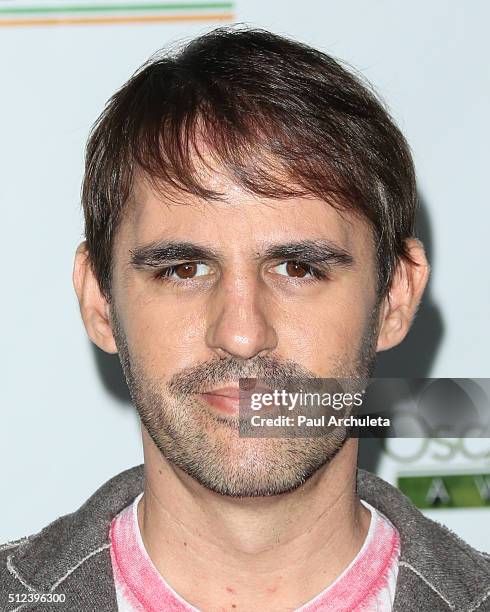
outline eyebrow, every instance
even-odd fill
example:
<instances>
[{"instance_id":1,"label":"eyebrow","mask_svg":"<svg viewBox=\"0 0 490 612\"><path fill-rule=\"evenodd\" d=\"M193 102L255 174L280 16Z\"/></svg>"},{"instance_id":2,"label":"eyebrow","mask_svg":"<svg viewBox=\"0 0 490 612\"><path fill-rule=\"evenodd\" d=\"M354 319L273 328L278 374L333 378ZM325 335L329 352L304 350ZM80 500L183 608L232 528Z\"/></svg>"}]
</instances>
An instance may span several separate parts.
<instances>
[{"instance_id":1,"label":"eyebrow","mask_svg":"<svg viewBox=\"0 0 490 612\"><path fill-rule=\"evenodd\" d=\"M323 263L337 267L348 268L354 266L354 258L349 252L330 241L320 240L305 240L268 246L262 253L257 253L256 260L298 260L308 264ZM223 260L222 254L210 247L198 245L194 243L184 242L164 241L130 249L130 262L133 267L138 269L146 267L159 267L180 261L202 260L213 261Z\"/></svg>"},{"instance_id":2,"label":"eyebrow","mask_svg":"<svg viewBox=\"0 0 490 612\"><path fill-rule=\"evenodd\" d=\"M141 247L130 249L130 262L132 266L136 268L149 267L160 267L163 265L180 261L195 260L199 259L206 260L219 260L218 252L209 247L200 246L193 243L167 241L169 242L162 242L154 243Z\"/></svg>"},{"instance_id":3,"label":"eyebrow","mask_svg":"<svg viewBox=\"0 0 490 612\"><path fill-rule=\"evenodd\" d=\"M354 264L354 258L351 253L330 241L322 240L306 240L295 242L269 246L260 257L271 259L298 260L307 264L323 263L344 268L351 268Z\"/></svg>"}]
</instances>

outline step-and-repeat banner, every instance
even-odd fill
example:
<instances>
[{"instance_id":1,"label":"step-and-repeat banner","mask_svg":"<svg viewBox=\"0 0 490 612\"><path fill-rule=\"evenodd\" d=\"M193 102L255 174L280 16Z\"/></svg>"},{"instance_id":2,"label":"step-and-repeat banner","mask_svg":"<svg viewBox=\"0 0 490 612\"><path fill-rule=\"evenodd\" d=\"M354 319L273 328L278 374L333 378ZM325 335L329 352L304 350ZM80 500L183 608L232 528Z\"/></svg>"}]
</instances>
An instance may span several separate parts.
<instances>
[{"instance_id":1,"label":"step-and-repeat banner","mask_svg":"<svg viewBox=\"0 0 490 612\"><path fill-rule=\"evenodd\" d=\"M411 376L414 362L427 362L423 376L462 376L479 378L453 379L451 390L441 395L440 406L489 398L488 327L479 322L488 319L490 291L482 270L460 268L461 254L473 253L473 261L482 261L478 251L490 219L480 203L487 197L484 173L478 165L488 145L479 122L487 119L488 86L478 80L478 44L484 44L475 30L490 17L483 2L464 7L465 31L457 3L400 3L328 2L294 3L239 0L235 2L86 0L60 1L0 0L0 45L2 73L0 162L3 170L0 191L6 222L2 244L4 262L16 252L16 267L3 275L11 297L1 305L2 320L10 323L2 329L2 368L4 436L0 453L2 491L10 491L0 513L0 542L38 530L58 515L73 510L105 479L142 459L136 420L129 406L114 362L91 347L84 335L70 281L73 252L83 234L78 193L83 164L83 149L90 127L106 100L154 50L220 25L238 20L292 35L343 58L368 75L390 106L414 150L426 215L424 223L432 245L433 280L429 290L431 313L436 305L441 316L430 319L424 334L439 333L429 360L426 350L401 364L396 376ZM434 423L426 419L411 425L431 429L431 434L399 438L364 437L361 441L360 463L399 487L423 512L449 526L475 546L490 551L490 440L469 431L450 437L442 429L434 436ZM466 191L465 212L476 220L471 234L455 212L461 206L463 185ZM451 165L457 151L465 151L456 171ZM43 281L32 270L43 263ZM460 81L456 92L450 82L455 73Z\"/></svg>"},{"instance_id":2,"label":"step-and-repeat banner","mask_svg":"<svg viewBox=\"0 0 490 612\"><path fill-rule=\"evenodd\" d=\"M87 2L81 1L54 0L50 2L15 0L3 0L0 4L0 25L17 27L22 26L69 25L99 25L138 23L165 23L174 22L183 23L191 21L230 21L233 17L233 2L208 2L204 1L178 2L161 2L153 0L138 1L110 0L95 0Z\"/></svg>"}]
</instances>

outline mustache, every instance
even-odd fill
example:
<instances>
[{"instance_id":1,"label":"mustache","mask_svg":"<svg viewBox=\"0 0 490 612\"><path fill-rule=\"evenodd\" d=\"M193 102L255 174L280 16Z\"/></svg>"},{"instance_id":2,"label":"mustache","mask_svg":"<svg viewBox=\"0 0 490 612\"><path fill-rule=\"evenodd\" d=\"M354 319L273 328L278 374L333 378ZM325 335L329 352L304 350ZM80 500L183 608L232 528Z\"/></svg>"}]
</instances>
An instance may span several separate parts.
<instances>
[{"instance_id":1,"label":"mustache","mask_svg":"<svg viewBox=\"0 0 490 612\"><path fill-rule=\"evenodd\" d=\"M241 379L259 379L271 388L286 388L289 380L294 379L296 384L302 381L306 382L316 377L313 372L292 360L282 360L269 356L259 356L249 360L244 360L232 357L218 360L212 360L199 365L183 369L172 376L168 384L169 392L181 398L194 393L202 393L210 390L218 385L236 384Z\"/></svg>"}]
</instances>

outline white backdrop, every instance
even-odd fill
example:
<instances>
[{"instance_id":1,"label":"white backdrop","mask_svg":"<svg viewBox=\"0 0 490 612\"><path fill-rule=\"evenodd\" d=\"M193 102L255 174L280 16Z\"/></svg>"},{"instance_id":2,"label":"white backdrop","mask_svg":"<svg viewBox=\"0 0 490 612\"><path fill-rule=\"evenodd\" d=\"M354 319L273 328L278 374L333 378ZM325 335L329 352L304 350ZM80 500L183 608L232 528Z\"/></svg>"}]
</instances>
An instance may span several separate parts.
<instances>
[{"instance_id":1,"label":"white backdrop","mask_svg":"<svg viewBox=\"0 0 490 612\"><path fill-rule=\"evenodd\" d=\"M79 198L84 146L88 131L107 99L152 52L176 39L189 38L218 24L177 22L148 25L41 26L0 28L1 93L0 98L0 179L2 286L0 306L1 336L1 403L0 486L3 494L0 510L0 542L32 533L60 515L75 510L100 484L123 469L143 461L137 420L131 407L108 389L112 361L97 356L108 376L100 377L96 356L85 335L71 283L72 255L83 234ZM489 83L487 25L490 19L490 5L485 1L415 0L409 3L398 0L363 0L288 2L277 0L237 0L236 20L290 35L339 57L360 69L382 95L408 139L414 153L425 212L421 219L421 233L428 240L434 273L412 344L384 359L385 372L399 375L488 377L490 282L487 268L490 209L488 199ZM455 528L476 546L490 550L490 540L481 539L485 510L456 511L435 511L431 514ZM384 456L377 469L391 480L399 468ZM456 455L455 466L468 467L468 461ZM477 466L490 469L489 457Z\"/></svg>"}]
</instances>

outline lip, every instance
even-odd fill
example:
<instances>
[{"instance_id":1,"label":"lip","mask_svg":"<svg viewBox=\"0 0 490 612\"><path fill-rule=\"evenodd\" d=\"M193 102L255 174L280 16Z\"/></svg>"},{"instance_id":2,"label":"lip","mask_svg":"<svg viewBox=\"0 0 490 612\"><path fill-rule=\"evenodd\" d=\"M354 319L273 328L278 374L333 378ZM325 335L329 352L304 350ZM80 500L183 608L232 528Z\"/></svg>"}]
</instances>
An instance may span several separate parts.
<instances>
[{"instance_id":1,"label":"lip","mask_svg":"<svg viewBox=\"0 0 490 612\"><path fill-rule=\"evenodd\" d=\"M230 398L233 399L239 399L240 395L240 391L239 387L235 386L231 386L227 387L219 388L202 393L202 395L210 395Z\"/></svg>"},{"instance_id":2,"label":"lip","mask_svg":"<svg viewBox=\"0 0 490 612\"><path fill-rule=\"evenodd\" d=\"M220 412L232 415L238 414L240 410L240 401L242 401L242 412L254 412L246 407L251 399L251 395L255 393L269 393L271 389L262 385L258 385L252 389L248 389L244 390L237 386L229 386L210 390L199 394L202 399L210 406Z\"/></svg>"},{"instance_id":3,"label":"lip","mask_svg":"<svg viewBox=\"0 0 490 612\"><path fill-rule=\"evenodd\" d=\"M239 387L224 387L211 390L200 394L201 398L209 405L220 412L223 412L227 414L237 414L239 410L240 391Z\"/></svg>"}]
</instances>

